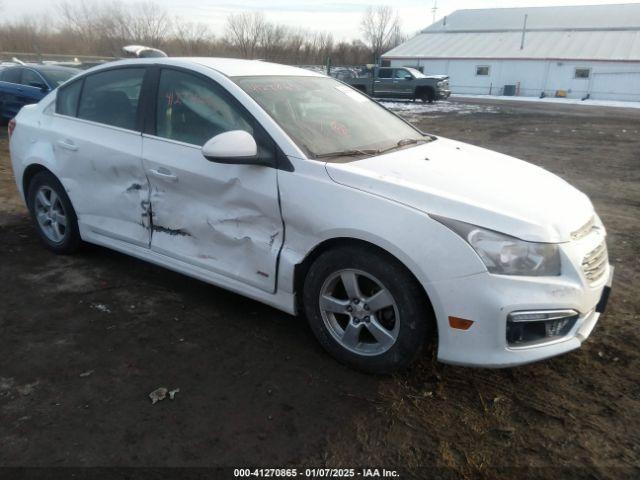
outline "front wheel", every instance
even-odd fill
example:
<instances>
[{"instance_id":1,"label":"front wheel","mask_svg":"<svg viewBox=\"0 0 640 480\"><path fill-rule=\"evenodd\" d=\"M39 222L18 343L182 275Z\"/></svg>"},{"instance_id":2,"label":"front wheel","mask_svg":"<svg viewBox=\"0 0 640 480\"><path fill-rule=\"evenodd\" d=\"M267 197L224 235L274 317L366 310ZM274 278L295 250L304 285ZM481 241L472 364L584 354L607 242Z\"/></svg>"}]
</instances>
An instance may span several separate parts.
<instances>
[{"instance_id":1,"label":"front wheel","mask_svg":"<svg viewBox=\"0 0 640 480\"><path fill-rule=\"evenodd\" d=\"M433 103L435 100L435 94L432 90L428 89L420 92L419 96L420 100L424 103Z\"/></svg>"},{"instance_id":2,"label":"front wheel","mask_svg":"<svg viewBox=\"0 0 640 480\"><path fill-rule=\"evenodd\" d=\"M341 362L364 371L376 373L388 373L407 366L414 360L421 350L431 330L432 318L424 292L404 266L391 256L363 246L343 248L323 253L312 265L305 280L303 297L306 316L315 335L324 348Z\"/></svg>"}]
</instances>

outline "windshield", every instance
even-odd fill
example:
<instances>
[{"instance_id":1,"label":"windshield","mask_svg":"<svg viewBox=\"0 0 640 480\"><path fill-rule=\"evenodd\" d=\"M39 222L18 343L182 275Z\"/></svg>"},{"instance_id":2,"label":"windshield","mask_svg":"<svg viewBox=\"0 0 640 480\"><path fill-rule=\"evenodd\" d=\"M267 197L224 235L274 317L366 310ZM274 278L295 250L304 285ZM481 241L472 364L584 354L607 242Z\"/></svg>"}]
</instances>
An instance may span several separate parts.
<instances>
[{"instance_id":1,"label":"windshield","mask_svg":"<svg viewBox=\"0 0 640 480\"><path fill-rule=\"evenodd\" d=\"M371 155L395 148L431 140L420 132L361 93L331 78L306 76L261 76L259 77L235 77L236 83L254 99L283 129L310 158L336 158L348 156Z\"/></svg>"},{"instance_id":2,"label":"windshield","mask_svg":"<svg viewBox=\"0 0 640 480\"><path fill-rule=\"evenodd\" d=\"M428 77L418 70L413 68L405 68L416 78L426 78Z\"/></svg>"},{"instance_id":3,"label":"windshield","mask_svg":"<svg viewBox=\"0 0 640 480\"><path fill-rule=\"evenodd\" d=\"M65 69L59 68L61 69L39 69L39 71L55 88L65 82L72 77L78 74L82 70L70 68Z\"/></svg>"}]
</instances>

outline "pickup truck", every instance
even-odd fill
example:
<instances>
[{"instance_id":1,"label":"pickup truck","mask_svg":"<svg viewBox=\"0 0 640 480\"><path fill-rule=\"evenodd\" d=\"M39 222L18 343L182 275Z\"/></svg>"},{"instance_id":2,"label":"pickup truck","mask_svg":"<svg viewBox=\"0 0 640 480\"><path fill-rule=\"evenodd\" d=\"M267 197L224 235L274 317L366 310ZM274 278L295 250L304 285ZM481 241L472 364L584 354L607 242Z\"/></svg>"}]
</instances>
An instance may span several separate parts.
<instances>
[{"instance_id":1,"label":"pickup truck","mask_svg":"<svg viewBox=\"0 0 640 480\"><path fill-rule=\"evenodd\" d=\"M407 67L378 67L368 76L343 80L348 84L372 97L383 98L407 98L431 103L436 100L447 99L451 93L449 87L448 76L442 75L426 75L416 69Z\"/></svg>"}]
</instances>

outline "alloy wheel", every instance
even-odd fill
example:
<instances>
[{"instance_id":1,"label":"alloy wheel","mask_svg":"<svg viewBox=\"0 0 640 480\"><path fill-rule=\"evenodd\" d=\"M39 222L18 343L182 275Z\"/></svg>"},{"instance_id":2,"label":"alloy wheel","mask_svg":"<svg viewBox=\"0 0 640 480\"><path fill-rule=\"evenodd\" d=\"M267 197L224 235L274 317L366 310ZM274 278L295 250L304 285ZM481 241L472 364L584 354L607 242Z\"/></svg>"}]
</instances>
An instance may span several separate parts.
<instances>
[{"instance_id":1,"label":"alloy wheel","mask_svg":"<svg viewBox=\"0 0 640 480\"><path fill-rule=\"evenodd\" d=\"M390 349L395 343L398 337L400 326L400 319L396 302L391 293L380 281L372 275L360 270L344 269L334 273L326 279L321 289L319 303L323 322L336 341L344 348L357 354L370 356L379 355Z\"/></svg>"},{"instance_id":2,"label":"alloy wheel","mask_svg":"<svg viewBox=\"0 0 640 480\"><path fill-rule=\"evenodd\" d=\"M42 231L49 240L55 243L60 243L64 240L67 229L67 219L65 210L61 200L57 193L49 186L43 185L38 190L35 196L34 207L34 212L37 221Z\"/></svg>"}]
</instances>

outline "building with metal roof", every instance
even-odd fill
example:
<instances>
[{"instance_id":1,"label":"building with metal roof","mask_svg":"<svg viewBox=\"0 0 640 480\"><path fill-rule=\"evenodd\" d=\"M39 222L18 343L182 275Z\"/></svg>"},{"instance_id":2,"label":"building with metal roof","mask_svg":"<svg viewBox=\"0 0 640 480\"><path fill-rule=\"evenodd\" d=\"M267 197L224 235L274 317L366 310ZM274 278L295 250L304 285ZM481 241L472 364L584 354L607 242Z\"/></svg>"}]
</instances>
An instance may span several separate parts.
<instances>
[{"instance_id":1,"label":"building with metal roof","mask_svg":"<svg viewBox=\"0 0 640 480\"><path fill-rule=\"evenodd\" d=\"M571 98L584 98L640 101L640 3L631 4L459 10L433 24L414 37L383 55L383 63L393 66L414 66L428 73L449 75L452 91L456 93L479 94L514 94L532 96L545 96L565 95Z\"/></svg>"}]
</instances>

